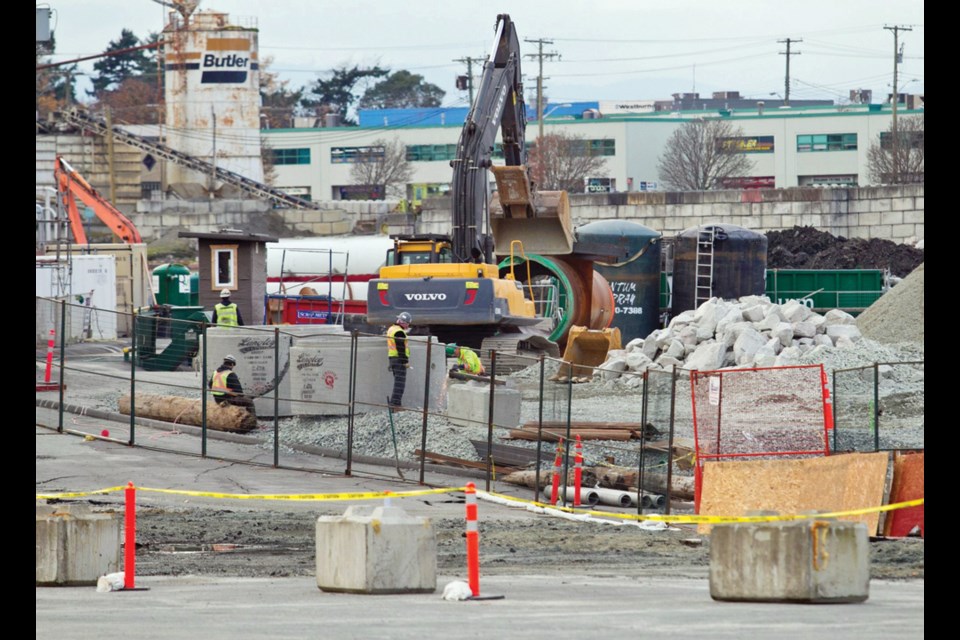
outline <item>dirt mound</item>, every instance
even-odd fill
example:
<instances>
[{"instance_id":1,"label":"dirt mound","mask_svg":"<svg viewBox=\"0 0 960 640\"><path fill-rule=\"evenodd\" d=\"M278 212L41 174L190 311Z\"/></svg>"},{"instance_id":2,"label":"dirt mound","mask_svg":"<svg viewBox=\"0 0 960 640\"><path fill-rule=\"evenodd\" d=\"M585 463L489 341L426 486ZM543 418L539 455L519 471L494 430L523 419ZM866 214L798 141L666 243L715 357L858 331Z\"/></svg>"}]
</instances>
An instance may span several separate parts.
<instances>
[{"instance_id":1,"label":"dirt mound","mask_svg":"<svg viewBox=\"0 0 960 640\"><path fill-rule=\"evenodd\" d=\"M796 226L789 230L767 232L768 242L767 267L783 269L889 269L891 274L903 278L913 271L924 261L924 251L912 246L881 239L848 239L842 236L836 236L809 226Z\"/></svg>"}]
</instances>

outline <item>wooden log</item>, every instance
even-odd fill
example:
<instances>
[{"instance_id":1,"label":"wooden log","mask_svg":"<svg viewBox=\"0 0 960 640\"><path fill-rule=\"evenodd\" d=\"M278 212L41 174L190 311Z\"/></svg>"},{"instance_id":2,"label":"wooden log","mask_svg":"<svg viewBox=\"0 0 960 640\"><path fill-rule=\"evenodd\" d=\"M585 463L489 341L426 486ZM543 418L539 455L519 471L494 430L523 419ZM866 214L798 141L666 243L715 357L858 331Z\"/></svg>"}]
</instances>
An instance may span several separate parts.
<instances>
[{"instance_id":1,"label":"wooden log","mask_svg":"<svg viewBox=\"0 0 960 640\"><path fill-rule=\"evenodd\" d=\"M501 478L503 482L531 488L537 488L536 483L536 470L521 470L506 475ZM597 485L597 478L595 473L592 469L583 468L582 472L581 487L592 487ZM540 470L540 490L552 484L553 474L553 470ZM574 486L575 478L572 466L568 470L567 486Z\"/></svg>"},{"instance_id":2,"label":"wooden log","mask_svg":"<svg viewBox=\"0 0 960 640\"><path fill-rule=\"evenodd\" d=\"M595 467L590 469L598 479L599 486L609 488L621 490L627 490L632 487L636 488L639 484L639 470L623 467ZM690 476L681 476L673 473L671 480L671 497L691 501L694 497L694 478ZM643 490L663 494L667 494L667 474L657 473L645 471L643 475ZM588 471L585 467L584 472Z\"/></svg>"},{"instance_id":3,"label":"wooden log","mask_svg":"<svg viewBox=\"0 0 960 640\"><path fill-rule=\"evenodd\" d=\"M176 396L137 394L136 405L136 416L180 424L202 426L201 415L201 400ZM229 432L245 433L257 428L256 416L241 407L229 405L217 405L212 399L207 405L207 427L214 430ZM119 409L121 414L130 415L130 395L125 395L119 399Z\"/></svg>"}]
</instances>

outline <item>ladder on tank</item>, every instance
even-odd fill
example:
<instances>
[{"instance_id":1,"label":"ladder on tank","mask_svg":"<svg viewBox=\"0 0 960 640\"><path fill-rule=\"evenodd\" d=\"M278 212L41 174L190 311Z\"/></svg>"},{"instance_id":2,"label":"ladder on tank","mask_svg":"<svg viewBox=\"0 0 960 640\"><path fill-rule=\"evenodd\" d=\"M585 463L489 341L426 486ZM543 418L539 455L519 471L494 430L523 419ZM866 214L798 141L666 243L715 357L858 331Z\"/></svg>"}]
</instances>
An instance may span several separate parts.
<instances>
[{"instance_id":1,"label":"ladder on tank","mask_svg":"<svg viewBox=\"0 0 960 640\"><path fill-rule=\"evenodd\" d=\"M714 257L714 244L717 234L717 229L713 226L698 227L695 260L695 309L712 297L713 289Z\"/></svg>"}]
</instances>

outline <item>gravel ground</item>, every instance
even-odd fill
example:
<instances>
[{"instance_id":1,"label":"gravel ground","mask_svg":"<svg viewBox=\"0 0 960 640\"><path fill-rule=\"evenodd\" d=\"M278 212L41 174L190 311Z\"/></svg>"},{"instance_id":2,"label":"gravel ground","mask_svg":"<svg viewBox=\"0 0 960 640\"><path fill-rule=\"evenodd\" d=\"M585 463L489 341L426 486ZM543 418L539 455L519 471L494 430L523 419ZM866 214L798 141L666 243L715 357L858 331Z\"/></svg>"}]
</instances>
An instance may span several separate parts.
<instances>
[{"instance_id":1,"label":"gravel ground","mask_svg":"<svg viewBox=\"0 0 960 640\"><path fill-rule=\"evenodd\" d=\"M144 575L309 576L314 574L315 517L343 513L335 504L312 513L281 510L214 509L198 504L181 508L145 508L138 517L138 572ZM577 522L531 515L480 521L484 574L518 573L532 570L561 574L708 577L710 536L699 536L691 525L651 531L638 526ZM922 328L917 342L915 322L908 312L915 297L906 286L899 296L885 295L879 302L888 305L882 341L864 339L847 349L821 348L808 355L804 364L822 363L829 374L836 402L841 450L873 450L877 429L881 448L923 448L923 364L872 366L876 363L923 362ZM521 421L537 420L542 408L544 420L566 420L569 396L571 420L641 421L642 389L624 381L571 384L547 383L540 394L540 369L532 368L514 373L506 383L522 393ZM924 579L924 543L922 538L871 541L871 577L879 579ZM345 451L347 418L300 417L280 420L281 449L288 450L307 445ZM453 426L441 416L429 416L427 450L458 458L479 459L470 439L487 440L487 425ZM128 381L72 374L68 402L115 412L119 395L128 391ZM384 410L356 417L354 424L355 453L391 459L394 454L393 441ZM438 542L438 572L451 574L461 573L465 564L462 519L433 519ZM614 460L618 465L636 465L639 441L626 442L584 442L585 465ZM422 445L422 413L402 412L395 415L398 456L411 460ZM688 381L680 378L675 420L676 438L693 438ZM648 420L666 429L663 384L648 408ZM873 413L873 373L879 375L880 420L876 425L862 417ZM505 439L506 430L495 429L495 442L535 448L535 443ZM272 428L257 431L265 448L272 448ZM238 544L229 551L215 551L213 545ZM544 445L546 464L552 461L552 445ZM38 372L43 359L38 351Z\"/></svg>"}]
</instances>

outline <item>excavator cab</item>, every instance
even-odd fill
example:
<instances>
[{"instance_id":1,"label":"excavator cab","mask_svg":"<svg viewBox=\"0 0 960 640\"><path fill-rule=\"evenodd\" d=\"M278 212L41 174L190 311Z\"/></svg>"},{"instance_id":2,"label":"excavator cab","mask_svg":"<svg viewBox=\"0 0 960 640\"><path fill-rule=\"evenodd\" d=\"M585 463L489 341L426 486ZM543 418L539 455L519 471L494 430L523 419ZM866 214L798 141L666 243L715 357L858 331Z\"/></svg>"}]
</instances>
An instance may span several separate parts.
<instances>
[{"instance_id":1,"label":"excavator cab","mask_svg":"<svg viewBox=\"0 0 960 640\"><path fill-rule=\"evenodd\" d=\"M402 265L435 264L450 264L455 262L449 237L437 234L422 234L418 235L399 235L391 236L395 245L387 251L386 266Z\"/></svg>"}]
</instances>

